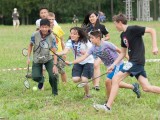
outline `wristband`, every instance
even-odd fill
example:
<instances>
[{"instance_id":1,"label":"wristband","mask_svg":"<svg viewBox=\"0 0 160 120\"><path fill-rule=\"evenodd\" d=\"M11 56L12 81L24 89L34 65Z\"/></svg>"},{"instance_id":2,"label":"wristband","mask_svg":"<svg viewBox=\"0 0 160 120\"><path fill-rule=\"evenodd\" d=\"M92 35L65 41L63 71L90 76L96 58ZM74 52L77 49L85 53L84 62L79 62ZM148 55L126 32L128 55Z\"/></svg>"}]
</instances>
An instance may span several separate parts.
<instances>
[{"instance_id":1,"label":"wristband","mask_svg":"<svg viewBox=\"0 0 160 120\"><path fill-rule=\"evenodd\" d=\"M52 64L56 66L58 65L56 64Z\"/></svg>"},{"instance_id":2,"label":"wristband","mask_svg":"<svg viewBox=\"0 0 160 120\"><path fill-rule=\"evenodd\" d=\"M116 64L115 63L112 64L115 68Z\"/></svg>"}]
</instances>

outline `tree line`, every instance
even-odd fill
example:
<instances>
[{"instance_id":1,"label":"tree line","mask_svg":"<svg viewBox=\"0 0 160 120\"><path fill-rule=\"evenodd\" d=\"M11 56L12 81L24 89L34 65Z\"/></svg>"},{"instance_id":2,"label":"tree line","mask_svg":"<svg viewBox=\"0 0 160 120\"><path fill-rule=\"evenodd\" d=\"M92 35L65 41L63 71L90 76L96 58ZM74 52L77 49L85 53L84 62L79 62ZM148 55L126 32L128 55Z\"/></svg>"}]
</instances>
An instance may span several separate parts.
<instances>
[{"instance_id":1,"label":"tree line","mask_svg":"<svg viewBox=\"0 0 160 120\"><path fill-rule=\"evenodd\" d=\"M74 14L78 17L80 21L82 21L86 13L92 10L97 11L97 12L100 11L104 12L107 18L107 20L111 20L111 19L114 14L118 14L120 12L125 13L125 4L124 0L0 0L0 24L4 24L7 25L12 24L12 18L11 16L14 8L17 8L20 15L20 20L22 24L35 24L36 19L40 18L39 17L39 9L42 7L47 7L49 10L50 11L55 13L56 14L56 18L58 22L66 23L67 22L71 22ZM159 4L160 0L153 0L149 3L151 3L151 17L155 18L153 19L156 20L160 15ZM137 14L136 5L136 0L134 0L133 5L133 14L135 18Z\"/></svg>"}]
</instances>

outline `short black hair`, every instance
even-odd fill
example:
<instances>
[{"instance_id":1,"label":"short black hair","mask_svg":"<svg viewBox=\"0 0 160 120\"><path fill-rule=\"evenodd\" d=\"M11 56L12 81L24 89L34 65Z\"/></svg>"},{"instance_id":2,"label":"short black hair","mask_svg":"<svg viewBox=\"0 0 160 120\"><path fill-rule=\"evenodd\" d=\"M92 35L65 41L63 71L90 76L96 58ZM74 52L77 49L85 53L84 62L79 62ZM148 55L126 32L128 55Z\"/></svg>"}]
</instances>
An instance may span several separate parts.
<instances>
[{"instance_id":1,"label":"short black hair","mask_svg":"<svg viewBox=\"0 0 160 120\"><path fill-rule=\"evenodd\" d=\"M100 30L94 30L90 32L90 35L92 35L97 38L99 37L101 40L102 34Z\"/></svg>"},{"instance_id":2,"label":"short black hair","mask_svg":"<svg viewBox=\"0 0 160 120\"><path fill-rule=\"evenodd\" d=\"M47 9L45 10L49 11L48 8L44 7L41 7L39 10L39 12L44 9Z\"/></svg>"},{"instance_id":3,"label":"short black hair","mask_svg":"<svg viewBox=\"0 0 160 120\"><path fill-rule=\"evenodd\" d=\"M40 26L45 25L49 26L50 28L50 21L47 19L41 19L40 24Z\"/></svg>"}]
</instances>

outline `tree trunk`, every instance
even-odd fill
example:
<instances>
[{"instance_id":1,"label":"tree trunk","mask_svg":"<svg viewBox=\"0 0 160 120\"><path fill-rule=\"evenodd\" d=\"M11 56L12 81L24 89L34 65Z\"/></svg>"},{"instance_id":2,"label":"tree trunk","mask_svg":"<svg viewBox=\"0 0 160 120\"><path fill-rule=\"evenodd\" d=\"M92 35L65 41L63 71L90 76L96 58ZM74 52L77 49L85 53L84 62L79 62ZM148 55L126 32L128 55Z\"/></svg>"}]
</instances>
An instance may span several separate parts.
<instances>
[{"instance_id":1,"label":"tree trunk","mask_svg":"<svg viewBox=\"0 0 160 120\"><path fill-rule=\"evenodd\" d=\"M113 0L111 0L111 17L112 17L114 13L113 6Z\"/></svg>"}]
</instances>

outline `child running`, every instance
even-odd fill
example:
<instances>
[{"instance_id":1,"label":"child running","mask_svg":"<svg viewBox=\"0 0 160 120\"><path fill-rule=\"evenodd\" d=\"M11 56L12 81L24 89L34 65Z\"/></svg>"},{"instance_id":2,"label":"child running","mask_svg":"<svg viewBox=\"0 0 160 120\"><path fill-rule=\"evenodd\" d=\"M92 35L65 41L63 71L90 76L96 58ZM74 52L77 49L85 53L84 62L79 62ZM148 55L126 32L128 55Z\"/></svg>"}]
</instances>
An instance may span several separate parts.
<instances>
[{"instance_id":1,"label":"child running","mask_svg":"<svg viewBox=\"0 0 160 120\"><path fill-rule=\"evenodd\" d=\"M82 28L76 27L74 27L70 29L70 38L67 42L65 48L62 52L56 53L59 55L63 55L68 53L70 49L72 49L74 56L74 58L75 60L82 56L92 45L87 38L87 36L85 32L84 32ZM93 74L93 66L94 60L92 55L89 56L89 57L78 63L73 66L72 71L72 78L75 83L80 82L87 82L88 80L88 79L92 78ZM84 98L89 98L91 97L89 91L89 85L87 84L84 86L85 94Z\"/></svg>"},{"instance_id":2,"label":"child running","mask_svg":"<svg viewBox=\"0 0 160 120\"><path fill-rule=\"evenodd\" d=\"M39 85L44 83L44 77L42 73L42 68L44 64L45 66L49 76L49 82L52 88L52 93L54 96L58 95L57 83L57 79L58 79L56 74L58 73L57 66L56 68L57 62L57 56L54 56L54 59L50 53L50 49L54 52L56 52L56 43L55 38L51 31L50 30L50 23L48 19L42 19L40 22L40 30L35 32L32 36L31 39L28 49L28 57L27 64L30 64L30 58L32 50L33 47L33 55L32 72L32 79L37 82L38 82L38 86ZM49 49L45 49L40 46L40 42L41 44L43 42L47 42L49 46Z\"/></svg>"},{"instance_id":3,"label":"child running","mask_svg":"<svg viewBox=\"0 0 160 120\"><path fill-rule=\"evenodd\" d=\"M119 87L119 83L123 80L128 76L135 76L138 81L142 87L143 91L148 92L160 94L160 87L151 85L148 80L147 77L144 67L145 65L145 49L143 40L142 36L146 33L150 33L150 34L152 38L152 51L154 55L157 55L158 53L158 49L156 39L156 33L154 29L152 28L137 26L136 25L132 26L128 26L127 24L127 20L126 16L122 14L118 14L113 17L114 24L118 31L122 32L120 38L121 36L121 51L122 51L118 57L112 64L108 69L108 72L112 72L112 71L116 65L117 66L121 60L125 57L127 50L128 52L129 58L128 63L126 63L122 69L113 77L112 82L111 92L108 100L106 104L102 105L96 105L94 106L98 109L101 109L105 111L110 111L112 106L113 102L117 95Z\"/></svg>"},{"instance_id":4,"label":"child running","mask_svg":"<svg viewBox=\"0 0 160 120\"><path fill-rule=\"evenodd\" d=\"M99 57L102 60L106 67L107 67L111 66L118 56L118 53L122 52L116 46L111 43L110 42L101 40L101 32L97 30L95 31L90 32L90 39L93 44L93 45L81 58L77 59L72 62L71 63L66 61L67 64L75 64L80 62L85 59L89 56L91 55L95 55ZM106 82L105 80L106 91L107 101L110 94L111 87L112 81L111 81L113 76L121 69L122 69L123 65L123 61L121 61L116 65L118 66L115 66L113 71L107 75ZM137 96L137 98L140 98L140 94L139 85L136 83L133 84L133 85L122 82L121 81L120 86L121 88L125 88L133 90L133 92L135 92Z\"/></svg>"}]
</instances>

